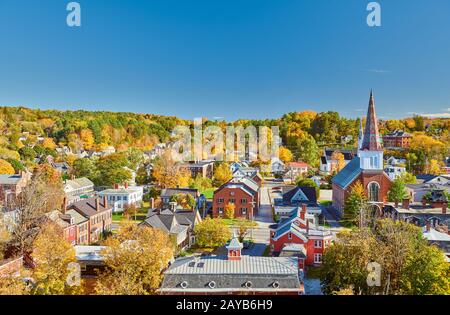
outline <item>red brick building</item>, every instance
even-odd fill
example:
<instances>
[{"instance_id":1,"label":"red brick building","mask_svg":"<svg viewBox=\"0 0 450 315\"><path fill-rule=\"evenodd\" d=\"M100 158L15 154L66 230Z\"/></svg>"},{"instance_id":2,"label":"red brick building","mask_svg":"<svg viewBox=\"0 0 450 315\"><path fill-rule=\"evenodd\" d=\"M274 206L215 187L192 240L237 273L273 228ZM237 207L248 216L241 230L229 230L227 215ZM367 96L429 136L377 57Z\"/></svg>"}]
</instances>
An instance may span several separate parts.
<instances>
[{"instance_id":1,"label":"red brick building","mask_svg":"<svg viewBox=\"0 0 450 315\"><path fill-rule=\"evenodd\" d=\"M59 211L56 210L46 214L49 220L50 220L56 224L61 228L64 238L73 245L77 245L77 226L74 222L74 220L70 214L63 214Z\"/></svg>"},{"instance_id":2,"label":"red brick building","mask_svg":"<svg viewBox=\"0 0 450 315\"><path fill-rule=\"evenodd\" d=\"M397 130L395 131L387 134L383 136L383 144L385 148L398 149L402 149L409 148L412 137L412 135L401 130Z\"/></svg>"},{"instance_id":3,"label":"red brick building","mask_svg":"<svg viewBox=\"0 0 450 315\"><path fill-rule=\"evenodd\" d=\"M22 171L18 174L0 174L0 204L4 205L7 209L13 201L21 192L27 185L31 178L31 174L27 172L22 172Z\"/></svg>"},{"instance_id":4,"label":"red brick building","mask_svg":"<svg viewBox=\"0 0 450 315\"><path fill-rule=\"evenodd\" d=\"M344 204L353 186L358 182L362 184L373 210L381 214L382 207L387 201L387 194L391 186L391 180L388 175L384 172L383 163L383 149L381 140L378 129L378 122L376 117L374 99L371 91L366 123L363 134L361 125L358 147L358 155L350 161L332 180L333 202L333 207L343 213Z\"/></svg>"},{"instance_id":5,"label":"red brick building","mask_svg":"<svg viewBox=\"0 0 450 315\"><path fill-rule=\"evenodd\" d=\"M285 256L294 256L298 258L299 268L302 269L306 266L322 264L322 256L324 251L331 243L332 239L332 235L331 231L314 225L310 221L307 216L307 210L305 204L294 210L290 217L279 222L275 228L271 230L270 245L271 252L276 255Z\"/></svg>"},{"instance_id":6,"label":"red brick building","mask_svg":"<svg viewBox=\"0 0 450 315\"><path fill-rule=\"evenodd\" d=\"M235 208L235 217L250 219L252 219L259 206L260 202L259 185L249 178L243 177L245 178L234 178L217 189L214 193L212 211L213 209L213 217L219 217L223 216L225 208L228 204L234 204Z\"/></svg>"}]
</instances>

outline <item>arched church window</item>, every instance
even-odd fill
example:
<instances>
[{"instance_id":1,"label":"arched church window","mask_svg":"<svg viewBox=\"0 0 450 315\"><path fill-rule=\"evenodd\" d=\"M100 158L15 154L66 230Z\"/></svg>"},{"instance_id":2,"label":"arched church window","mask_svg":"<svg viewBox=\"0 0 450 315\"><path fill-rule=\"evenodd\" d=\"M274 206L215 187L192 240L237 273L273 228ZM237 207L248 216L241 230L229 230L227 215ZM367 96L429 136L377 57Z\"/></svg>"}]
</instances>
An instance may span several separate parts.
<instances>
[{"instance_id":1,"label":"arched church window","mask_svg":"<svg viewBox=\"0 0 450 315\"><path fill-rule=\"evenodd\" d=\"M380 188L379 184L375 182L371 182L368 187L368 189L369 201L376 202L380 201L379 200L379 192Z\"/></svg>"}]
</instances>

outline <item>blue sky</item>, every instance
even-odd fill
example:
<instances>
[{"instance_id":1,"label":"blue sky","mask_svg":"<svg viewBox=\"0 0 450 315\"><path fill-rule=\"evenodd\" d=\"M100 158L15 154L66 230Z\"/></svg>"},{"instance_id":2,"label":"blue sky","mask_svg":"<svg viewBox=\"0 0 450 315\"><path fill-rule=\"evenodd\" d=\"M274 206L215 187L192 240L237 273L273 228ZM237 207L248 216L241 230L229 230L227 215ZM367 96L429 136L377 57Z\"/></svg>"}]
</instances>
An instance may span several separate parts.
<instances>
[{"instance_id":1,"label":"blue sky","mask_svg":"<svg viewBox=\"0 0 450 315\"><path fill-rule=\"evenodd\" d=\"M450 115L450 0L412 0L378 1L382 8L382 27L369 29L366 22L368 0L120 0L80 0L82 15L82 28L69 28L66 24L66 0L0 0L0 105L21 105L36 108L77 109L123 111L176 115L184 118L205 117L222 117L228 120L239 118L276 118L287 112L310 109L318 111L335 110L347 117L365 115L370 87L374 89L378 116L384 118L404 117L413 113Z\"/></svg>"}]
</instances>

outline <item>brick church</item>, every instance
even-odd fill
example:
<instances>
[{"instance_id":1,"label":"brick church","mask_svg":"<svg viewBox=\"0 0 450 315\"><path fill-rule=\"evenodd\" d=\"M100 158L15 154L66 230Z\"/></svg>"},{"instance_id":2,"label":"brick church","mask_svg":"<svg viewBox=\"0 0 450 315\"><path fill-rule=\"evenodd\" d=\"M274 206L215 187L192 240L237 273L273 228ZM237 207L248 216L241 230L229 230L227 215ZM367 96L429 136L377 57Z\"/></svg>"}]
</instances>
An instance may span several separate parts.
<instances>
[{"instance_id":1,"label":"brick church","mask_svg":"<svg viewBox=\"0 0 450 315\"><path fill-rule=\"evenodd\" d=\"M365 128L363 133L362 120L358 140L358 153L332 180L333 207L343 213L344 204L353 186L356 182L360 182L363 186L369 201L376 210L381 210L385 202L387 202L387 194L391 186L391 180L384 171L383 166L383 148L381 139L378 128L378 122L376 117L374 99L372 91L371 90Z\"/></svg>"}]
</instances>

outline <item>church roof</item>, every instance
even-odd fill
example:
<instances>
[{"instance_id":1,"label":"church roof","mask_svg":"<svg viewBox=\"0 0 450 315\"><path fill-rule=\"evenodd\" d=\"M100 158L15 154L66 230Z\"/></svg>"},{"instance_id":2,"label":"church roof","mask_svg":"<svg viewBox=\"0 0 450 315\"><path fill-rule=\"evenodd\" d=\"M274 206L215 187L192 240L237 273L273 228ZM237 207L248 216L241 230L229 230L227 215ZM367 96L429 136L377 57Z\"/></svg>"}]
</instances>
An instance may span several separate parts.
<instances>
[{"instance_id":1,"label":"church roof","mask_svg":"<svg viewBox=\"0 0 450 315\"><path fill-rule=\"evenodd\" d=\"M333 177L332 182L340 186L340 187L345 189L349 185L358 177L362 170L360 167L360 157L356 157L350 161L340 172Z\"/></svg>"},{"instance_id":2,"label":"church roof","mask_svg":"<svg viewBox=\"0 0 450 315\"><path fill-rule=\"evenodd\" d=\"M374 99L372 91L371 90L369 104L366 121L366 125L365 127L363 141L361 146L361 150L377 151L381 151L382 149L381 139L379 133L377 116L376 118Z\"/></svg>"}]
</instances>

